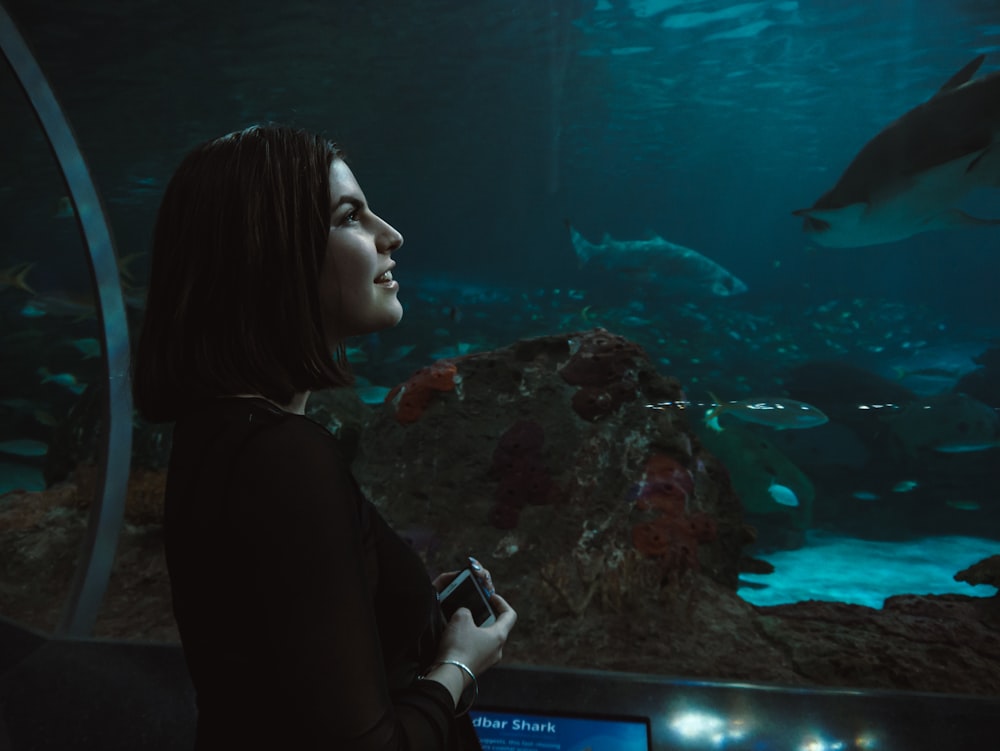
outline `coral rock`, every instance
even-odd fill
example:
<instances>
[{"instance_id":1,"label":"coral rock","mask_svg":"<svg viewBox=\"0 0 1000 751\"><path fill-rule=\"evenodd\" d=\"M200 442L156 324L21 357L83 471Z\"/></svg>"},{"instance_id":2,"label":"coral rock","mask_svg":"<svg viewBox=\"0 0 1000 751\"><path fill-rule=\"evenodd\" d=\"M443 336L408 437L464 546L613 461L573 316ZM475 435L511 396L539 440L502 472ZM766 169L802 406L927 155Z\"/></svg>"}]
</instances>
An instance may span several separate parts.
<instances>
[{"instance_id":1,"label":"coral rock","mask_svg":"<svg viewBox=\"0 0 1000 751\"><path fill-rule=\"evenodd\" d=\"M955 574L953 578L957 581L963 581L974 585L985 584L1000 588L1000 555L994 555L976 563L969 567ZM997 592L996 597L1000 597L1000 591Z\"/></svg>"}]
</instances>

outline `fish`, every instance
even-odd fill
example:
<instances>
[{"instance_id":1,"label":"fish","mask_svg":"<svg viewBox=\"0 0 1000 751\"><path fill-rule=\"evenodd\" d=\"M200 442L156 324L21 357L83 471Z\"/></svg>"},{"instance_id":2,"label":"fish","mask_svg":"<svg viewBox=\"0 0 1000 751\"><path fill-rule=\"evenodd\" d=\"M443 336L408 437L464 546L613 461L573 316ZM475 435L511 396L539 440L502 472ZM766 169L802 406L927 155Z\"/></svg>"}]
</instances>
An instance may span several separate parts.
<instances>
[{"instance_id":1,"label":"fish","mask_svg":"<svg viewBox=\"0 0 1000 751\"><path fill-rule=\"evenodd\" d=\"M28 273L33 267L35 263L22 263L0 270L0 288L5 287L14 287L33 295L37 293L26 283L25 279Z\"/></svg>"},{"instance_id":2,"label":"fish","mask_svg":"<svg viewBox=\"0 0 1000 751\"><path fill-rule=\"evenodd\" d=\"M33 318L47 315L71 317L79 321L97 319L97 310L93 298L89 293L55 292L42 295L37 295L22 307L20 312L23 317Z\"/></svg>"},{"instance_id":3,"label":"fish","mask_svg":"<svg viewBox=\"0 0 1000 751\"><path fill-rule=\"evenodd\" d=\"M84 356L84 359L89 359L99 357L102 353L100 342L95 338L90 337L65 340L63 343L74 348Z\"/></svg>"},{"instance_id":4,"label":"fish","mask_svg":"<svg viewBox=\"0 0 1000 751\"><path fill-rule=\"evenodd\" d=\"M45 456L48 452L48 445L44 442L33 439L14 439L10 440L0 441L0 453L24 457L36 457Z\"/></svg>"},{"instance_id":5,"label":"fish","mask_svg":"<svg viewBox=\"0 0 1000 751\"><path fill-rule=\"evenodd\" d=\"M0 405L8 409L4 410L23 413L29 413L36 408L34 401L16 397L12 398L0 399Z\"/></svg>"},{"instance_id":6,"label":"fish","mask_svg":"<svg viewBox=\"0 0 1000 751\"><path fill-rule=\"evenodd\" d=\"M744 426L736 425L722 432L697 429L697 433L705 448L723 463L745 511L751 514L789 513L793 508L789 505L793 495L797 502L794 508L795 524L804 529L811 525L815 495L815 488L808 476L800 469L772 443ZM777 486L788 490L791 494L786 493Z\"/></svg>"},{"instance_id":7,"label":"fish","mask_svg":"<svg viewBox=\"0 0 1000 751\"><path fill-rule=\"evenodd\" d=\"M49 411L42 409L37 409L32 412L33 419L41 425L48 427L55 427L58 423L57 418Z\"/></svg>"},{"instance_id":8,"label":"fish","mask_svg":"<svg viewBox=\"0 0 1000 751\"><path fill-rule=\"evenodd\" d=\"M896 445L907 456L913 458L926 451L942 453L961 453L981 451L1000 447L1000 414L992 407L963 393L948 393L924 397L907 405L898 413L885 418L890 433Z\"/></svg>"},{"instance_id":9,"label":"fish","mask_svg":"<svg viewBox=\"0 0 1000 751\"><path fill-rule=\"evenodd\" d=\"M606 233L598 245L587 241L567 220L566 224L576 256L583 266L591 265L623 275L633 275L646 281L683 287L688 291L726 297L745 293L748 289L746 284L720 265L694 250L668 241L658 236L643 240L615 240Z\"/></svg>"},{"instance_id":10,"label":"fish","mask_svg":"<svg viewBox=\"0 0 1000 751\"><path fill-rule=\"evenodd\" d=\"M952 500L946 501L946 505L957 510L966 511L977 511L981 509L980 504L974 501Z\"/></svg>"},{"instance_id":11,"label":"fish","mask_svg":"<svg viewBox=\"0 0 1000 751\"><path fill-rule=\"evenodd\" d=\"M915 490L919 485L918 481L910 480L905 480L897 483L892 487L892 492L899 493L906 493Z\"/></svg>"},{"instance_id":12,"label":"fish","mask_svg":"<svg viewBox=\"0 0 1000 751\"><path fill-rule=\"evenodd\" d=\"M860 491L856 491L851 494L853 498L860 500L867 501L872 501L877 500L881 497L877 493L862 490Z\"/></svg>"},{"instance_id":13,"label":"fish","mask_svg":"<svg viewBox=\"0 0 1000 751\"><path fill-rule=\"evenodd\" d=\"M957 209L954 204L976 188L1000 186L1000 71L972 80L986 56L981 54L962 68L930 98L884 128L861 149L832 188L822 195L812 207L791 212L803 218L803 230L818 244L827 247L860 247L899 241L925 231L955 227L1000 224L1000 219L980 219Z\"/></svg>"},{"instance_id":14,"label":"fish","mask_svg":"<svg viewBox=\"0 0 1000 751\"><path fill-rule=\"evenodd\" d=\"M902 382L904 386L919 395L932 395L954 390L957 383L967 374L975 371L979 366L976 358L988 347L988 343L973 341L929 345L924 341L904 341L901 346L904 351L889 360L884 368L875 369L888 378L891 373L897 382Z\"/></svg>"},{"instance_id":15,"label":"fish","mask_svg":"<svg viewBox=\"0 0 1000 751\"><path fill-rule=\"evenodd\" d=\"M745 421L767 426L777 430L810 428L825 424L828 420L827 416L816 407L804 402L785 398L778 398L765 400L751 399L722 403L715 396L711 395L715 405L705 413L704 420L705 424L714 431L723 431L718 419L723 413L728 413Z\"/></svg>"},{"instance_id":16,"label":"fish","mask_svg":"<svg viewBox=\"0 0 1000 751\"><path fill-rule=\"evenodd\" d=\"M73 373L53 373L44 367L39 367L36 372L42 379L41 383L54 383L78 395L82 394L87 389L87 384L79 381Z\"/></svg>"}]
</instances>

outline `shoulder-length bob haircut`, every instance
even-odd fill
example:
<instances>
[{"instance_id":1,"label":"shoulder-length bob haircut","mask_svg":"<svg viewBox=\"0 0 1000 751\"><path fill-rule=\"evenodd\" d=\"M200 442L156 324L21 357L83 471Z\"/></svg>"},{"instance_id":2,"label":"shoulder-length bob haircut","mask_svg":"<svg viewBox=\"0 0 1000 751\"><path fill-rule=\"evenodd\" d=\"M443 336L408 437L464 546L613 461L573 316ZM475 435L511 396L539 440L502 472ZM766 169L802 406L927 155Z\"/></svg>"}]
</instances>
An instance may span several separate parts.
<instances>
[{"instance_id":1,"label":"shoulder-length bob haircut","mask_svg":"<svg viewBox=\"0 0 1000 751\"><path fill-rule=\"evenodd\" d=\"M333 353L323 328L318 282L328 238L331 209L329 170L334 160L344 157L338 145L305 131L279 126L254 126L202 144L184 159L167 186L157 217L153 241L152 264L145 314L133 364L133 389L139 414L152 422L174 420L191 405L207 398L240 394L257 394L286 405L295 393L349 384L352 380L341 343Z\"/></svg>"}]
</instances>

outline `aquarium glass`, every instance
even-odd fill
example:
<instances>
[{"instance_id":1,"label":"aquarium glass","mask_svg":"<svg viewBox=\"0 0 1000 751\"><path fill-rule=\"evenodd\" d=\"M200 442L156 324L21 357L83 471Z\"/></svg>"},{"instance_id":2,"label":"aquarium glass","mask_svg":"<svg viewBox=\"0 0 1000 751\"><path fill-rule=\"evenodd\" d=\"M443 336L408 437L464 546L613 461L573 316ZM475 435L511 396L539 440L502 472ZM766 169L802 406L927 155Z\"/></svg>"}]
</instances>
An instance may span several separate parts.
<instances>
[{"instance_id":1,"label":"aquarium glass","mask_svg":"<svg viewBox=\"0 0 1000 751\"><path fill-rule=\"evenodd\" d=\"M602 327L642 346L659 373L678 379L683 403L648 407L683 410L695 438L724 464L757 538L746 548L759 570L741 573L739 594L758 606L823 599L879 608L886 597L902 593L992 595L996 587L956 581L953 574L1000 551L1000 506L996 494L1000 431L1000 299L997 294L1000 157L993 154L999 96L969 86L968 102L943 104L947 93L1000 71L1000 7L986 0L841 2L830 0L424 0L404 3L222 2L4 0L66 111L101 194L114 233L134 340L141 317L153 221L166 183L184 153L203 140L259 122L282 122L318 131L343 145L373 207L405 235L395 272L406 314L399 328L348 342L359 398L369 410L383 409L390 390L430 363L501 348L523 339ZM100 422L103 363L80 230L42 133L8 68L0 68L0 520L0 612L43 629L53 629L95 487L94 438ZM97 634L175 640L160 552L158 501L168 436L138 422L133 476L119 560ZM924 120L899 120L923 103Z\"/></svg>"}]
</instances>

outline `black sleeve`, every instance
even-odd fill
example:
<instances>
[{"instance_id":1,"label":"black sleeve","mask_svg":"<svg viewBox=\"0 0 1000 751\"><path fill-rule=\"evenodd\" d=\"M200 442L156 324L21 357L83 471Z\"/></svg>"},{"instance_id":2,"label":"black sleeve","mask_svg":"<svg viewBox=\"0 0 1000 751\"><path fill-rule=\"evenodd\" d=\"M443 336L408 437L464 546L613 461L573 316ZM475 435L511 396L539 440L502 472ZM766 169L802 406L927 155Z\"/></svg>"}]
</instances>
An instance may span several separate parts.
<instances>
[{"instance_id":1,"label":"black sleeve","mask_svg":"<svg viewBox=\"0 0 1000 751\"><path fill-rule=\"evenodd\" d=\"M315 425L274 425L248 444L237 466L235 496L240 507L239 533L250 548L252 562L248 574L255 597L262 604L261 623L283 705L294 716L290 718L316 746L348 750L401 749L447 749L455 710L449 692L435 681L417 680L408 688L390 697L366 569L359 494L332 438Z\"/></svg>"}]
</instances>

